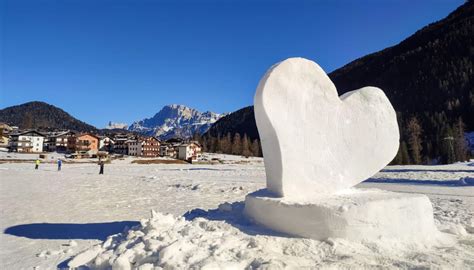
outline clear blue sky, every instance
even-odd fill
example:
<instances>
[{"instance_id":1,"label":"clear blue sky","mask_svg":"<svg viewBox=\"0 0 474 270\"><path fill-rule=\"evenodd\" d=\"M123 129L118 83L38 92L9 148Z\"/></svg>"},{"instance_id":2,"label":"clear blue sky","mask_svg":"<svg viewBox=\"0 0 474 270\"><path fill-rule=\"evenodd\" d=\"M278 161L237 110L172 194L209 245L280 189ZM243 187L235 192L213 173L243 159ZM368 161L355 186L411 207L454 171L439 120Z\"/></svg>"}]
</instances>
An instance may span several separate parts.
<instances>
[{"instance_id":1,"label":"clear blue sky","mask_svg":"<svg viewBox=\"0 0 474 270\"><path fill-rule=\"evenodd\" d=\"M328 73L357 58L398 43L425 25L443 18L464 2L460 0L400 1L230 1L155 1L85 0L69 1L21 0L1 1L0 108L35 100L44 101L64 109L79 119L102 128L109 120L127 123L154 115L163 105L176 103L187 105L202 111L230 112L252 104L254 91L261 76L271 65L288 57L300 56L316 60Z\"/></svg>"}]
</instances>

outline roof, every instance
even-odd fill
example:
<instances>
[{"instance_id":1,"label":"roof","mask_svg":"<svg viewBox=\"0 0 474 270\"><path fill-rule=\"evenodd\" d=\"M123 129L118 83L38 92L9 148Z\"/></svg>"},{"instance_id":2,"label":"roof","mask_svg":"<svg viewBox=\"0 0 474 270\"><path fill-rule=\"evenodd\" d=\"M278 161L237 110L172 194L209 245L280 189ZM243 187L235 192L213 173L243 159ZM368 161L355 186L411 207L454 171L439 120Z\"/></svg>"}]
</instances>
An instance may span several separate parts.
<instances>
[{"instance_id":1,"label":"roof","mask_svg":"<svg viewBox=\"0 0 474 270\"><path fill-rule=\"evenodd\" d=\"M75 134L75 132L68 130L66 131L62 131L52 135L51 137L57 137L69 134Z\"/></svg>"},{"instance_id":2,"label":"roof","mask_svg":"<svg viewBox=\"0 0 474 270\"><path fill-rule=\"evenodd\" d=\"M9 135L12 136L17 136L26 135L32 133L36 134L38 136L44 137L46 136L41 133L35 130L26 130L28 131L24 131L16 132Z\"/></svg>"},{"instance_id":3,"label":"roof","mask_svg":"<svg viewBox=\"0 0 474 270\"><path fill-rule=\"evenodd\" d=\"M178 143L176 142L180 143L183 142L183 139L177 138L172 138L165 141L168 143Z\"/></svg>"},{"instance_id":4,"label":"roof","mask_svg":"<svg viewBox=\"0 0 474 270\"><path fill-rule=\"evenodd\" d=\"M75 136L77 137L86 136L87 135L97 138L99 141L99 137L97 135L90 133L82 133Z\"/></svg>"},{"instance_id":5,"label":"roof","mask_svg":"<svg viewBox=\"0 0 474 270\"><path fill-rule=\"evenodd\" d=\"M183 143L177 146L179 147L183 147L187 146L186 147L192 144L193 144L199 147L202 147L198 142L192 141L187 143Z\"/></svg>"}]
</instances>

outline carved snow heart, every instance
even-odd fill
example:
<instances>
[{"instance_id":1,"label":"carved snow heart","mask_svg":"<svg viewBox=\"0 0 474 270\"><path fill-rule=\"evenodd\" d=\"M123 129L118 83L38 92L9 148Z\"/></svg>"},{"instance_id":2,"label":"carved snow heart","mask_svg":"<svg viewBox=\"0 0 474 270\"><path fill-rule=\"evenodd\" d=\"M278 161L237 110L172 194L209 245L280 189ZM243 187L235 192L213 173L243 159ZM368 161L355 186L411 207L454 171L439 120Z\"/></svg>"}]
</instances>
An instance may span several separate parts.
<instances>
[{"instance_id":1,"label":"carved snow heart","mask_svg":"<svg viewBox=\"0 0 474 270\"><path fill-rule=\"evenodd\" d=\"M399 132L395 111L383 91L375 87L365 87L345 94L339 97L335 86L319 65L309 60L301 58L290 58L273 66L260 81L254 99L255 117L261 140L267 177L267 189L275 194L289 198L308 199L334 193L351 187L372 176L389 163L396 154L399 146Z\"/></svg>"}]
</instances>

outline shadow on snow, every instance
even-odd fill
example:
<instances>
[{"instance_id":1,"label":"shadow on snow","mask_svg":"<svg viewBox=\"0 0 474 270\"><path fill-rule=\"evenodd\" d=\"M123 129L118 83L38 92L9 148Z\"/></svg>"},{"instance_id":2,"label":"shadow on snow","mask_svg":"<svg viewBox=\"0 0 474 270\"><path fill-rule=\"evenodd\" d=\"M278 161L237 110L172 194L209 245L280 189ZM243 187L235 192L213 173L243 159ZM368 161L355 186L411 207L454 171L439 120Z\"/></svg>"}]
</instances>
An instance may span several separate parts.
<instances>
[{"instance_id":1,"label":"shadow on snow","mask_svg":"<svg viewBox=\"0 0 474 270\"><path fill-rule=\"evenodd\" d=\"M187 220L191 221L197 218L203 218L208 220L217 221L222 221L227 223L238 229L242 232L249 235L264 235L284 237L289 237L289 235L277 232L271 230L255 224L251 222L248 218L244 216L243 212L245 204L243 201L238 202L230 203L232 210L228 211L222 210L218 208L214 209L205 210L198 208L189 211L182 216Z\"/></svg>"},{"instance_id":2,"label":"shadow on snow","mask_svg":"<svg viewBox=\"0 0 474 270\"><path fill-rule=\"evenodd\" d=\"M457 187L474 186L474 178L470 177L462 177L457 180L422 180L414 179L392 178L369 178L363 182L370 183L383 183L402 184L425 185L447 186L452 187Z\"/></svg>"},{"instance_id":3,"label":"shadow on snow","mask_svg":"<svg viewBox=\"0 0 474 270\"><path fill-rule=\"evenodd\" d=\"M462 172L473 173L474 175L474 170L451 170L441 169L437 170L429 169L389 169L384 169L380 171L383 172L391 173L404 172L446 172L457 173ZM474 166L474 165L467 165L470 166Z\"/></svg>"},{"instance_id":4,"label":"shadow on snow","mask_svg":"<svg viewBox=\"0 0 474 270\"><path fill-rule=\"evenodd\" d=\"M78 224L68 223L39 223L18 225L7 228L4 232L6 234L33 239L95 239L104 241L110 235L120 233L134 226L139 224L139 222L133 221L116 221L118 222L95 223Z\"/></svg>"}]
</instances>

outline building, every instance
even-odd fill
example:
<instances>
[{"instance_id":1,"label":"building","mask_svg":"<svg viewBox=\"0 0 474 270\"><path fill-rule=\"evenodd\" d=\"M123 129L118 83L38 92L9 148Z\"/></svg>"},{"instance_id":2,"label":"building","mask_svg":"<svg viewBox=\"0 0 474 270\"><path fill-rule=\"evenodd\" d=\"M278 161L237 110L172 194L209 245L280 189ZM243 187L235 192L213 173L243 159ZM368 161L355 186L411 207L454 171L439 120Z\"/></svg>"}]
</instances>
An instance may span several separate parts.
<instances>
[{"instance_id":1,"label":"building","mask_svg":"<svg viewBox=\"0 0 474 270\"><path fill-rule=\"evenodd\" d=\"M36 152L43 152L43 145L45 136L37 131L29 130L31 131L16 132L10 133L10 151L15 152L31 153Z\"/></svg>"},{"instance_id":2,"label":"building","mask_svg":"<svg viewBox=\"0 0 474 270\"><path fill-rule=\"evenodd\" d=\"M44 147L46 151L55 152L60 152L64 153L69 152L73 152L75 149L75 140L76 142L75 132L71 131L61 131L59 132L52 132L48 133L45 139L44 146Z\"/></svg>"},{"instance_id":3,"label":"building","mask_svg":"<svg viewBox=\"0 0 474 270\"><path fill-rule=\"evenodd\" d=\"M13 132L14 128L10 126L5 123L0 123L0 135L8 136L9 134Z\"/></svg>"},{"instance_id":4,"label":"building","mask_svg":"<svg viewBox=\"0 0 474 270\"><path fill-rule=\"evenodd\" d=\"M10 140L8 135L0 134L0 146L1 148L5 148L9 146L9 144Z\"/></svg>"},{"instance_id":5,"label":"building","mask_svg":"<svg viewBox=\"0 0 474 270\"><path fill-rule=\"evenodd\" d=\"M198 160L201 156L202 152L202 148L200 144L196 142L191 142L189 143L185 143L178 146L177 149L178 154L177 157L178 159L188 161L190 162Z\"/></svg>"},{"instance_id":6,"label":"building","mask_svg":"<svg viewBox=\"0 0 474 270\"><path fill-rule=\"evenodd\" d=\"M160 145L159 151L159 155L163 157L177 158L177 147L176 149L173 145L166 143L164 143Z\"/></svg>"},{"instance_id":7,"label":"building","mask_svg":"<svg viewBox=\"0 0 474 270\"><path fill-rule=\"evenodd\" d=\"M143 140L142 149L142 156L145 157L158 157L160 154L160 142L157 138L153 137L148 137Z\"/></svg>"},{"instance_id":8,"label":"building","mask_svg":"<svg viewBox=\"0 0 474 270\"><path fill-rule=\"evenodd\" d=\"M97 154L97 153L99 149L99 137L93 134L89 133L82 133L84 134L79 134L75 136L75 147L74 147L76 152L87 152L91 154Z\"/></svg>"},{"instance_id":9,"label":"building","mask_svg":"<svg viewBox=\"0 0 474 270\"><path fill-rule=\"evenodd\" d=\"M132 156L151 157L158 157L160 154L160 144L159 140L153 137L148 137L146 138L138 138L137 140L133 140L128 142L128 155Z\"/></svg>"},{"instance_id":10,"label":"building","mask_svg":"<svg viewBox=\"0 0 474 270\"><path fill-rule=\"evenodd\" d=\"M138 140L128 140L126 143L126 144L128 148L128 155L133 156L141 156L142 148L142 141Z\"/></svg>"},{"instance_id":11,"label":"building","mask_svg":"<svg viewBox=\"0 0 474 270\"><path fill-rule=\"evenodd\" d=\"M112 149L112 150L115 154L124 155L128 155L128 143L133 140L129 138L126 134L117 134L113 139L114 143Z\"/></svg>"}]
</instances>

